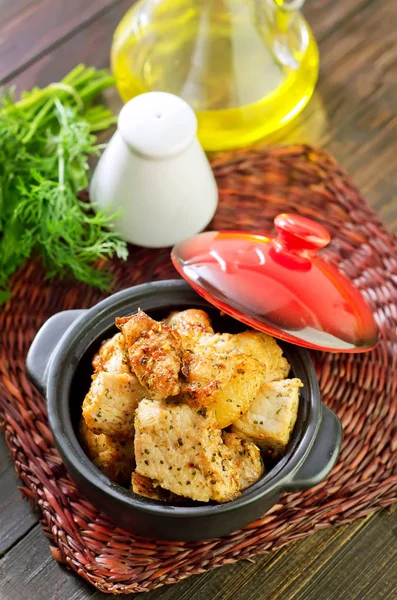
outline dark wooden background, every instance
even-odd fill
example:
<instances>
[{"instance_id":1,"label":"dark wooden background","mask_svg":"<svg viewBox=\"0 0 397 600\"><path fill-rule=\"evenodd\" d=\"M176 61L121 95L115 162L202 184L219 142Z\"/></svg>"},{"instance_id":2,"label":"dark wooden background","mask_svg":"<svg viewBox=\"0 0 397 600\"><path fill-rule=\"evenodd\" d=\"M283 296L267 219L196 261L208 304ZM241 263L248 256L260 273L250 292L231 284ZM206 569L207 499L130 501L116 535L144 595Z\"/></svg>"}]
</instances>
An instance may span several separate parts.
<instances>
[{"instance_id":1,"label":"dark wooden background","mask_svg":"<svg viewBox=\"0 0 397 600\"><path fill-rule=\"evenodd\" d=\"M271 141L300 141L321 145L336 156L390 228L397 230L397 0L308 0L304 10L318 40L321 54L321 70L317 93L299 118ZM397 600L397 514L383 512L341 528L324 530L269 555L191 578L175 586L160 589L146 595L147 600L225 600L231 598L235 600ZM112 32L133 0L0 0L0 85L16 85L18 90L57 81L78 62L100 66L108 65ZM4 439L0 434L0 600L102 600L106 597L52 560L46 540L38 523L39 515L32 512L17 490L18 484ZM110 95L109 102L117 104L116 95Z\"/></svg>"}]
</instances>

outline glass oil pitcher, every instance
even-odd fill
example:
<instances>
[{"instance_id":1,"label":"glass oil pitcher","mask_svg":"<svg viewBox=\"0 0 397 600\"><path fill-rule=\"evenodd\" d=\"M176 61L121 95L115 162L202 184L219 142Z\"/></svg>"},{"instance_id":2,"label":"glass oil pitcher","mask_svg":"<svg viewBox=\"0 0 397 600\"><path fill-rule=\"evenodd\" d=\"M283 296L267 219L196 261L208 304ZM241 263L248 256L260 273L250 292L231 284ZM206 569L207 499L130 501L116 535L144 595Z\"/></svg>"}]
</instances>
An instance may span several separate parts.
<instances>
[{"instance_id":1,"label":"glass oil pitcher","mask_svg":"<svg viewBox=\"0 0 397 600\"><path fill-rule=\"evenodd\" d=\"M306 22L299 12L305 0L139 0L125 15L115 33L112 48L112 67L120 94L124 101L146 91L165 91L178 95L188 102L196 112L199 124L199 138L204 148L209 151L246 146L281 127L301 111L313 93L318 73L318 52L315 40Z\"/></svg>"}]
</instances>

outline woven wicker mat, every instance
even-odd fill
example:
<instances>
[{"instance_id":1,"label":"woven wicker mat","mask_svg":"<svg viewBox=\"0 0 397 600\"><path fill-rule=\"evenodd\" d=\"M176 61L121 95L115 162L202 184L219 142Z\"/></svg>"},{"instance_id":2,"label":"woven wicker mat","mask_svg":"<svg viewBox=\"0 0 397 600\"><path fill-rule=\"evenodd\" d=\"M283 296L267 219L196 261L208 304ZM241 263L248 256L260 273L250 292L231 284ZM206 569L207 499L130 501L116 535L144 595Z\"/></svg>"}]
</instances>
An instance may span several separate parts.
<instances>
[{"instance_id":1,"label":"woven wicker mat","mask_svg":"<svg viewBox=\"0 0 397 600\"><path fill-rule=\"evenodd\" d=\"M328 228L334 240L322 254L340 268L361 290L373 308L382 333L382 341L374 351L359 355L313 353L324 401L337 412L343 423L344 439L340 459L327 481L305 492L289 494L259 521L225 538L193 543L176 543L139 539L116 527L79 494L63 467L48 429L45 404L25 377L24 360L29 346L40 325L51 315L60 310L90 306L103 297L97 291L73 282L46 281L39 268L31 263L15 278L13 299L0 314L1 357L0 404L3 408L6 436L25 494L41 507L44 530L50 539L52 555L103 591L117 593L146 591L222 565L268 552L332 524L342 524L392 504L397 498L397 438L393 437L397 408L397 335L396 328L397 286L396 238L388 233L377 216L368 206L345 174L331 157L320 151L302 145L220 157L213 165L220 189L220 206L211 228L237 228L260 232L270 232L274 216L283 211L296 212L317 220ZM129 262L112 262L118 290L146 281L176 277L169 258L169 250L131 249Z\"/></svg>"}]
</instances>

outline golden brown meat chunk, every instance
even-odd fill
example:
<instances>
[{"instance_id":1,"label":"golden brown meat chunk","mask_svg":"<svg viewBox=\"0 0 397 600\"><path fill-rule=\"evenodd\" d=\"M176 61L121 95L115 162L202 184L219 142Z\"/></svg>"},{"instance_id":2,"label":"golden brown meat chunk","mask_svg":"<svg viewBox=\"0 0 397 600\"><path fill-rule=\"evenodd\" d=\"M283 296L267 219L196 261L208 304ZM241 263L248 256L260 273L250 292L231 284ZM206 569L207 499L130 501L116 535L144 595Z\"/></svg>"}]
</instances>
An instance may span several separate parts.
<instances>
[{"instance_id":1,"label":"golden brown meat chunk","mask_svg":"<svg viewBox=\"0 0 397 600\"><path fill-rule=\"evenodd\" d=\"M111 338L103 342L99 350L92 360L92 365L94 369L94 375L102 371L124 373L131 373L126 354L124 350L124 341L121 333L117 333Z\"/></svg>"},{"instance_id":2,"label":"golden brown meat chunk","mask_svg":"<svg viewBox=\"0 0 397 600\"><path fill-rule=\"evenodd\" d=\"M167 401L151 401L145 399L140 403L136 412L135 425L135 440L136 472L155 481L157 485L174 493L194 500L206 502L213 500L225 502L238 497L240 484L237 466L230 451L225 445L213 411L204 407L194 408L186 404Z\"/></svg>"},{"instance_id":3,"label":"golden brown meat chunk","mask_svg":"<svg viewBox=\"0 0 397 600\"><path fill-rule=\"evenodd\" d=\"M186 355L183 370L185 381L181 387L183 396L190 405L195 406L210 405L215 411L217 420L220 428L225 428L236 420L247 411L258 392L263 379L264 367L254 358L243 354L237 350L222 352L217 351L212 347L199 344L194 351Z\"/></svg>"},{"instance_id":4,"label":"golden brown meat chunk","mask_svg":"<svg viewBox=\"0 0 397 600\"><path fill-rule=\"evenodd\" d=\"M266 382L285 379L288 375L290 367L286 358L282 356L282 351L275 339L261 332L251 330L247 330L234 336L234 343L236 348L241 352L255 358L266 367L265 377Z\"/></svg>"},{"instance_id":5,"label":"golden brown meat chunk","mask_svg":"<svg viewBox=\"0 0 397 600\"><path fill-rule=\"evenodd\" d=\"M258 447L252 442L241 439L237 434L226 432L223 435L225 445L230 449L238 467L240 476L240 490L244 490L260 479L263 475L265 470L263 461Z\"/></svg>"},{"instance_id":6,"label":"golden brown meat chunk","mask_svg":"<svg viewBox=\"0 0 397 600\"><path fill-rule=\"evenodd\" d=\"M181 340L179 334L163 323L152 319L142 311L138 312L130 317L116 318L116 325L120 328L124 338L129 364L141 384L147 391L152 398L160 399L179 394L180 390L179 374L182 361L182 353Z\"/></svg>"},{"instance_id":7,"label":"golden brown meat chunk","mask_svg":"<svg viewBox=\"0 0 397 600\"><path fill-rule=\"evenodd\" d=\"M210 347L219 352L227 352L236 350L257 360L264 366L264 376L263 381L272 381L285 379L288 375L290 367L286 358L282 356L282 351L275 339L261 332L251 330L247 330L237 334L221 333L223 334L207 335L203 336L199 341L200 346Z\"/></svg>"},{"instance_id":8,"label":"golden brown meat chunk","mask_svg":"<svg viewBox=\"0 0 397 600\"><path fill-rule=\"evenodd\" d=\"M171 313L165 321L165 323L180 334L184 350L189 350L193 349L195 345L204 334L214 334L209 316L205 311L198 309L189 309L183 311Z\"/></svg>"},{"instance_id":9,"label":"golden brown meat chunk","mask_svg":"<svg viewBox=\"0 0 397 600\"><path fill-rule=\"evenodd\" d=\"M260 447L271 451L276 454L282 452L287 445L297 417L299 402L299 388L303 386L300 379L295 378L281 381L269 382L262 385L259 393L245 415L233 424L232 431L243 438L252 440Z\"/></svg>"},{"instance_id":10,"label":"golden brown meat chunk","mask_svg":"<svg viewBox=\"0 0 397 600\"><path fill-rule=\"evenodd\" d=\"M139 401L144 397L145 391L134 374L130 371L124 351L124 340L121 334L116 334L114 337L104 343L93 360L94 372L91 385L83 403L83 416L88 427L95 433L126 439L130 438L133 434L134 413Z\"/></svg>"},{"instance_id":11,"label":"golden brown meat chunk","mask_svg":"<svg viewBox=\"0 0 397 600\"><path fill-rule=\"evenodd\" d=\"M128 440L122 440L110 437L103 434L96 434L88 428L83 418L81 418L80 427L80 440L86 453L95 465L108 477L112 480L121 484L125 484L129 481L134 465L134 443L132 438Z\"/></svg>"},{"instance_id":12,"label":"golden brown meat chunk","mask_svg":"<svg viewBox=\"0 0 397 600\"><path fill-rule=\"evenodd\" d=\"M139 401L144 397L145 393L134 374L124 373L112 373L103 371L94 377L89 391L86 396L83 405L83 415L88 427L95 432L126 439L132 436L133 431L134 413Z\"/></svg>"}]
</instances>

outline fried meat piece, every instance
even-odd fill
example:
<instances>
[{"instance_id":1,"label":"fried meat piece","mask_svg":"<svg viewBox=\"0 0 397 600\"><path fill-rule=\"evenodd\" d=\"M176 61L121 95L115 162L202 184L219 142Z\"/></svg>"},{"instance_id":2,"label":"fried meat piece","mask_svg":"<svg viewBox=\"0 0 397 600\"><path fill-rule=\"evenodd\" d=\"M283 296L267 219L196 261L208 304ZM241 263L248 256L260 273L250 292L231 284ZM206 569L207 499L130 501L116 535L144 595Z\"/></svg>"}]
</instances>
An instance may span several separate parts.
<instances>
[{"instance_id":1,"label":"fried meat piece","mask_svg":"<svg viewBox=\"0 0 397 600\"><path fill-rule=\"evenodd\" d=\"M299 402L299 388L303 386L300 379L295 378L281 381L268 382L262 385L259 393L246 413L232 425L232 431L243 438L253 440L259 447L269 450L276 455L284 450L287 445L297 417Z\"/></svg>"},{"instance_id":2,"label":"fried meat piece","mask_svg":"<svg viewBox=\"0 0 397 600\"><path fill-rule=\"evenodd\" d=\"M238 467L240 476L240 490L244 490L260 479L264 473L264 464L260 453L260 449L252 442L242 439L236 434L228 432L223 432L223 439L225 444L231 451Z\"/></svg>"},{"instance_id":3,"label":"fried meat piece","mask_svg":"<svg viewBox=\"0 0 397 600\"><path fill-rule=\"evenodd\" d=\"M264 366L254 358L243 354L237 350L228 351L222 353L209 346L200 345L195 351L188 354L185 358L183 370L185 381L181 386L183 396L191 406L200 406L207 405L214 409L220 428L227 427L247 411L258 392L263 379Z\"/></svg>"},{"instance_id":4,"label":"fried meat piece","mask_svg":"<svg viewBox=\"0 0 397 600\"><path fill-rule=\"evenodd\" d=\"M285 379L288 375L290 367L286 358L282 354L282 350L274 338L261 332L252 330L249 330L233 335L235 347L241 352L255 358L266 367L265 380L267 382Z\"/></svg>"},{"instance_id":5,"label":"fried meat piece","mask_svg":"<svg viewBox=\"0 0 397 600\"><path fill-rule=\"evenodd\" d=\"M209 316L205 311L198 309L190 309L171 313L165 321L165 323L180 334L184 350L189 350L193 349L195 345L204 334L214 334Z\"/></svg>"},{"instance_id":6,"label":"fried meat piece","mask_svg":"<svg viewBox=\"0 0 397 600\"><path fill-rule=\"evenodd\" d=\"M157 482L161 487L181 496L204 502L215 500L219 502L225 502L236 498L239 494L240 481L237 466L230 451L225 445L213 411L204 407L197 409L186 404L167 401L151 401L145 399L140 403L136 412L135 425L135 442L136 472Z\"/></svg>"},{"instance_id":7,"label":"fried meat piece","mask_svg":"<svg viewBox=\"0 0 397 600\"><path fill-rule=\"evenodd\" d=\"M180 390L179 374L182 362L182 348L179 333L163 323L155 321L142 311L138 312L130 317L116 318L116 324L120 329L124 338L129 364L131 369L152 398L160 399L179 394Z\"/></svg>"},{"instance_id":8,"label":"fried meat piece","mask_svg":"<svg viewBox=\"0 0 397 600\"><path fill-rule=\"evenodd\" d=\"M121 484L125 484L129 481L134 465L134 443L132 438L125 440L110 437L103 434L96 434L87 427L84 418L81 418L79 431L80 435L80 440L86 453L95 465L110 479Z\"/></svg>"},{"instance_id":9,"label":"fried meat piece","mask_svg":"<svg viewBox=\"0 0 397 600\"><path fill-rule=\"evenodd\" d=\"M288 375L290 368L287 359L283 357L282 350L274 338L258 331L251 330L247 330L238 334L218 333L212 336L206 335L200 338L199 343L200 347L212 348L218 352L228 352L236 350L259 361L265 368L263 381L269 382L270 381L285 379Z\"/></svg>"},{"instance_id":10,"label":"fried meat piece","mask_svg":"<svg viewBox=\"0 0 397 600\"><path fill-rule=\"evenodd\" d=\"M89 429L96 433L126 439L130 438L133 434L134 413L139 401L144 397L145 391L134 374L130 371L124 351L124 340L121 334L116 335L104 343L93 360L94 372L91 385L83 403L83 416Z\"/></svg>"}]
</instances>

